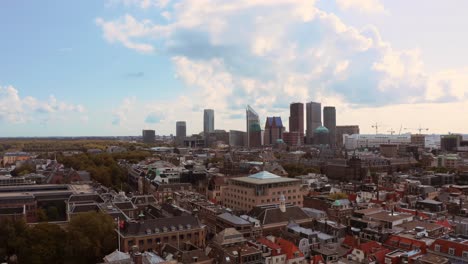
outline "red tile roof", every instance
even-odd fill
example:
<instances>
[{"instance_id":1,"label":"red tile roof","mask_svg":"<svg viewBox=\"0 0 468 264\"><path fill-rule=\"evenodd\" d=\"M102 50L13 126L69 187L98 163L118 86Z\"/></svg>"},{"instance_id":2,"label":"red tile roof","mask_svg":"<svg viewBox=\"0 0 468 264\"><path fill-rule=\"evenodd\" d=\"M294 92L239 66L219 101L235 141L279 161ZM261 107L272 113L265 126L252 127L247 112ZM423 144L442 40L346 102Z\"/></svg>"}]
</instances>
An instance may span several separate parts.
<instances>
[{"instance_id":1,"label":"red tile roof","mask_svg":"<svg viewBox=\"0 0 468 264\"><path fill-rule=\"evenodd\" d=\"M304 257L304 254L299 250L297 246L296 246L291 242L287 240L280 238L277 239L277 244L281 247L283 252L287 255L287 260L296 258L294 253L298 253L299 258L300 257Z\"/></svg>"}]
</instances>

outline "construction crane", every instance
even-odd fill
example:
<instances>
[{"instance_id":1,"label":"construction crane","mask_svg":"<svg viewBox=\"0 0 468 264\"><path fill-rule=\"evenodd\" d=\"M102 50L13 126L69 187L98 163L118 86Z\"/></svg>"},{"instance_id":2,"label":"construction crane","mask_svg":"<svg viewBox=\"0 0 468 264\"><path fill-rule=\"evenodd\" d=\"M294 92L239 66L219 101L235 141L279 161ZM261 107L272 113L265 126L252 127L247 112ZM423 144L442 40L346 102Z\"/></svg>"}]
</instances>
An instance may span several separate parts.
<instances>
[{"instance_id":1,"label":"construction crane","mask_svg":"<svg viewBox=\"0 0 468 264\"><path fill-rule=\"evenodd\" d=\"M399 131L399 135L401 135L402 128L403 128L401 124Z\"/></svg>"},{"instance_id":2,"label":"construction crane","mask_svg":"<svg viewBox=\"0 0 468 264\"><path fill-rule=\"evenodd\" d=\"M392 136L396 131L392 129L391 129L386 132L389 132Z\"/></svg>"},{"instance_id":3,"label":"construction crane","mask_svg":"<svg viewBox=\"0 0 468 264\"><path fill-rule=\"evenodd\" d=\"M372 124L372 128L375 128L376 132L377 135L378 133L378 129L380 125L376 122L373 126Z\"/></svg>"},{"instance_id":4,"label":"construction crane","mask_svg":"<svg viewBox=\"0 0 468 264\"><path fill-rule=\"evenodd\" d=\"M427 131L430 129L428 128L422 128L421 126L418 128L405 128L405 130L417 130L419 133L420 135L422 131Z\"/></svg>"}]
</instances>

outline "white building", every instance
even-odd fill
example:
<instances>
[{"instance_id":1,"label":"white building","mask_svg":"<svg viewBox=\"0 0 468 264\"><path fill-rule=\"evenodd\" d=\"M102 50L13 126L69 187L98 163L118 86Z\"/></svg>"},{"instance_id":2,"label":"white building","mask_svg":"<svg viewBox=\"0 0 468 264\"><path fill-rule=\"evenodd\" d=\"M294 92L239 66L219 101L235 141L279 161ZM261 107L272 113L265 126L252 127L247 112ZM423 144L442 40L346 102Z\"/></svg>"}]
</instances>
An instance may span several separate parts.
<instances>
[{"instance_id":1,"label":"white building","mask_svg":"<svg viewBox=\"0 0 468 264\"><path fill-rule=\"evenodd\" d=\"M396 135L380 134L358 134L348 135L344 134L343 137L343 141L346 149L353 150L359 148L378 148L382 144L407 144L411 143L411 134Z\"/></svg>"}]
</instances>

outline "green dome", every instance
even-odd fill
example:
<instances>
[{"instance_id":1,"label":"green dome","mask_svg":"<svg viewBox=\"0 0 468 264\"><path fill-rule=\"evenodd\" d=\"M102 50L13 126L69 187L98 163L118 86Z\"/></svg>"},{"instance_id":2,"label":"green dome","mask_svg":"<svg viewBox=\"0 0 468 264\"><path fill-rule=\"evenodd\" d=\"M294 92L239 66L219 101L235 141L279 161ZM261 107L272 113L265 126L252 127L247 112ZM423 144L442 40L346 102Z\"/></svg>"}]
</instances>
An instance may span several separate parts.
<instances>
[{"instance_id":1,"label":"green dome","mask_svg":"<svg viewBox=\"0 0 468 264\"><path fill-rule=\"evenodd\" d=\"M317 127L314 131L314 133L319 134L328 134L329 132L329 131L326 127L322 126Z\"/></svg>"}]
</instances>

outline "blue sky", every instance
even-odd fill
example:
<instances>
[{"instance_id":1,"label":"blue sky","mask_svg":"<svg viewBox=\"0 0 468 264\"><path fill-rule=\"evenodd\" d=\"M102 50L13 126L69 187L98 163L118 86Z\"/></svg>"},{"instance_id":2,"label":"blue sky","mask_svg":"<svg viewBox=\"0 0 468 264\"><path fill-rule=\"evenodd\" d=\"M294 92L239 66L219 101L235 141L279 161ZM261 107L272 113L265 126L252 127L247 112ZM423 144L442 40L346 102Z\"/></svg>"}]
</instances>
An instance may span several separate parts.
<instances>
[{"instance_id":1,"label":"blue sky","mask_svg":"<svg viewBox=\"0 0 468 264\"><path fill-rule=\"evenodd\" d=\"M294 0L181 0L19 1L0 2L0 136L138 135L143 128L153 128L160 134L174 134L176 120L187 120L188 133L198 133L202 128L203 108L215 108L216 126L220 129L244 129L243 108L250 103L262 117L279 114L287 124L289 102L314 100L337 107L338 124L359 124L362 132L372 132L371 124L378 121L387 129L403 127L428 127L432 133L467 132L468 125L459 119L468 105L468 69L466 60L468 39L464 34L468 21L462 12L468 8L467 1L339 0L332 1Z\"/></svg>"}]
</instances>

